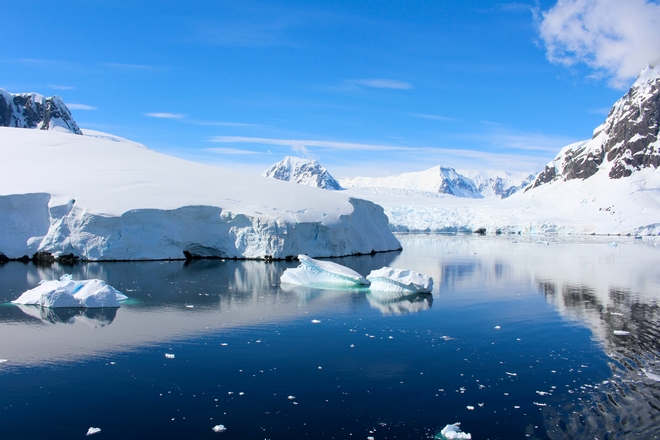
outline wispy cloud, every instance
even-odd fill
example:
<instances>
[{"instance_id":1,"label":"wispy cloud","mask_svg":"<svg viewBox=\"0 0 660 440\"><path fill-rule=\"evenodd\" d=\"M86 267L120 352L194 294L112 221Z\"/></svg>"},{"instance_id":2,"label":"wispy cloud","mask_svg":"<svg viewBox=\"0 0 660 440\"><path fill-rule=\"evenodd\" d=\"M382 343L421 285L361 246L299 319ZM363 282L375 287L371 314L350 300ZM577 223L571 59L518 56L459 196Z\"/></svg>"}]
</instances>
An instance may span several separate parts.
<instances>
[{"instance_id":1,"label":"wispy cloud","mask_svg":"<svg viewBox=\"0 0 660 440\"><path fill-rule=\"evenodd\" d=\"M255 137L229 136L216 136L209 138L209 142L220 143L246 143L266 145L288 146L297 151L306 151L306 147L313 147L326 148L340 150L365 151L402 151L416 149L409 147L403 147L371 144L328 141L296 139L283 139Z\"/></svg>"},{"instance_id":2,"label":"wispy cloud","mask_svg":"<svg viewBox=\"0 0 660 440\"><path fill-rule=\"evenodd\" d=\"M601 108L592 108L587 110L588 113L595 114L604 115L608 115L611 109L610 107L603 107Z\"/></svg>"},{"instance_id":3,"label":"wispy cloud","mask_svg":"<svg viewBox=\"0 0 660 440\"><path fill-rule=\"evenodd\" d=\"M569 66L583 63L595 70L597 74L609 77L609 85L618 88L624 88L646 65L660 62L660 4L653 0L558 0L554 7L546 11L536 11L537 24L540 36L547 49L547 57L549 61Z\"/></svg>"},{"instance_id":4,"label":"wispy cloud","mask_svg":"<svg viewBox=\"0 0 660 440\"><path fill-rule=\"evenodd\" d=\"M472 133L455 136L460 139L468 139L482 143L483 147L490 149L519 150L519 151L545 153L555 154L564 146L576 141L576 139L567 137L541 133L514 130L492 123L484 122L488 127L485 133Z\"/></svg>"},{"instance_id":5,"label":"wispy cloud","mask_svg":"<svg viewBox=\"0 0 660 440\"><path fill-rule=\"evenodd\" d=\"M453 121L457 121L457 119L449 117L435 115L423 114L411 114L411 116L418 118L433 120L450 122Z\"/></svg>"},{"instance_id":6,"label":"wispy cloud","mask_svg":"<svg viewBox=\"0 0 660 440\"><path fill-rule=\"evenodd\" d=\"M102 66L120 70L134 70L132 71L139 70L152 70L157 68L156 66L152 66L140 64L121 63L109 62L100 63Z\"/></svg>"},{"instance_id":7,"label":"wispy cloud","mask_svg":"<svg viewBox=\"0 0 660 440\"><path fill-rule=\"evenodd\" d=\"M186 116L187 115L178 113L160 112L155 112L151 113L145 113L145 116L152 117L152 118L169 119L182 119L186 117Z\"/></svg>"},{"instance_id":8,"label":"wispy cloud","mask_svg":"<svg viewBox=\"0 0 660 440\"><path fill-rule=\"evenodd\" d=\"M348 80L349 84L365 87L373 88L390 89L403 90L412 89L413 85L407 82L392 79L378 78L372 79L358 79Z\"/></svg>"},{"instance_id":9,"label":"wispy cloud","mask_svg":"<svg viewBox=\"0 0 660 440\"><path fill-rule=\"evenodd\" d=\"M60 85L52 85L51 84L47 85L48 88L56 90L72 90L76 88L72 86Z\"/></svg>"},{"instance_id":10,"label":"wispy cloud","mask_svg":"<svg viewBox=\"0 0 660 440\"><path fill-rule=\"evenodd\" d=\"M76 103L66 103L66 106L71 110L97 110L97 107L92 106L84 104Z\"/></svg>"},{"instance_id":11,"label":"wispy cloud","mask_svg":"<svg viewBox=\"0 0 660 440\"><path fill-rule=\"evenodd\" d=\"M189 124L204 126L210 126L233 127L250 127L261 126L261 124L245 123L238 122L216 121L211 121L189 120L184 121Z\"/></svg>"},{"instance_id":12,"label":"wispy cloud","mask_svg":"<svg viewBox=\"0 0 660 440\"><path fill-rule=\"evenodd\" d=\"M271 152L263 152L233 148L208 148L204 151L208 151L225 155L256 155L267 154Z\"/></svg>"}]
</instances>

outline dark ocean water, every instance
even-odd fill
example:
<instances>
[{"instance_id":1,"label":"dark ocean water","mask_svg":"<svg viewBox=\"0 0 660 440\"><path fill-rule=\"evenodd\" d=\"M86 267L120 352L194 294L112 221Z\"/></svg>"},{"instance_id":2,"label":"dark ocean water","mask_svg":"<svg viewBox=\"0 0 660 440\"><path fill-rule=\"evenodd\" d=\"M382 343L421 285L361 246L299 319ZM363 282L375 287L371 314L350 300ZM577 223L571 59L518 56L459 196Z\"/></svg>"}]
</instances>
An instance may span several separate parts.
<instances>
[{"instance_id":1,"label":"dark ocean water","mask_svg":"<svg viewBox=\"0 0 660 440\"><path fill-rule=\"evenodd\" d=\"M660 431L660 270L660 248L647 240L618 239L616 248L601 240L562 241L410 236L402 238L404 251L332 260L366 274L385 265L416 270L435 278L434 295L385 301L365 290L320 290L280 285L279 275L297 262L222 261L106 263L42 266L12 262L0 265L0 360L0 417L0 439L58 439L83 438L91 426L102 430L91 438L354 439L432 438L447 424L458 422L475 439L558 438L658 438ZM132 298L119 309L79 311L20 307L7 303L43 279L52 279L71 272L75 279L101 278ZM227 431L216 433L211 428L221 424Z\"/></svg>"}]
</instances>

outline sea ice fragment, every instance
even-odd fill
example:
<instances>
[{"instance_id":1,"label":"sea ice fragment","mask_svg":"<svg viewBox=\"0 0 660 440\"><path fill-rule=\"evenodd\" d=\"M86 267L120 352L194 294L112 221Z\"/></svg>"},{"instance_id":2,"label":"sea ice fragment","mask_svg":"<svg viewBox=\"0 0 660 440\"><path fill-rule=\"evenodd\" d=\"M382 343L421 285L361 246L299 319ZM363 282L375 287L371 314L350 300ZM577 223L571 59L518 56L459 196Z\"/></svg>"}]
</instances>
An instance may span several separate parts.
<instances>
[{"instance_id":1,"label":"sea ice fragment","mask_svg":"<svg viewBox=\"0 0 660 440\"><path fill-rule=\"evenodd\" d=\"M175 355L170 353L165 353L165 357L168 359L174 359L175 357Z\"/></svg>"},{"instance_id":2,"label":"sea ice fragment","mask_svg":"<svg viewBox=\"0 0 660 440\"><path fill-rule=\"evenodd\" d=\"M99 433L100 431L101 433L101 429L96 427L90 427L87 432L86 434L87 436Z\"/></svg>"},{"instance_id":3,"label":"sea ice fragment","mask_svg":"<svg viewBox=\"0 0 660 440\"><path fill-rule=\"evenodd\" d=\"M324 285L331 284L349 286L354 286L369 285L368 281L358 273L344 266L332 262L315 260L303 254L297 256L301 264L296 268L289 268L281 275L280 282L297 285Z\"/></svg>"},{"instance_id":4,"label":"sea ice fragment","mask_svg":"<svg viewBox=\"0 0 660 440\"><path fill-rule=\"evenodd\" d=\"M370 291L398 292L417 293L431 293L433 286L433 278L411 270L385 267L373 271L367 276L367 280L371 282Z\"/></svg>"},{"instance_id":5,"label":"sea ice fragment","mask_svg":"<svg viewBox=\"0 0 660 440\"><path fill-rule=\"evenodd\" d=\"M462 432L459 427L461 423L457 422L458 423L446 425L440 432L440 439L445 439L449 440L458 439L468 439L468 440L472 439L471 434Z\"/></svg>"},{"instance_id":6,"label":"sea ice fragment","mask_svg":"<svg viewBox=\"0 0 660 440\"><path fill-rule=\"evenodd\" d=\"M213 427L212 430L217 433L226 431L227 428L223 425L217 425Z\"/></svg>"},{"instance_id":7,"label":"sea ice fragment","mask_svg":"<svg viewBox=\"0 0 660 440\"><path fill-rule=\"evenodd\" d=\"M54 308L66 307L85 308L120 307L120 302L129 298L101 280L96 279L73 281L71 275L64 275L58 280L41 281L35 288L26 291L11 303L23 305L35 305L43 307Z\"/></svg>"}]
</instances>

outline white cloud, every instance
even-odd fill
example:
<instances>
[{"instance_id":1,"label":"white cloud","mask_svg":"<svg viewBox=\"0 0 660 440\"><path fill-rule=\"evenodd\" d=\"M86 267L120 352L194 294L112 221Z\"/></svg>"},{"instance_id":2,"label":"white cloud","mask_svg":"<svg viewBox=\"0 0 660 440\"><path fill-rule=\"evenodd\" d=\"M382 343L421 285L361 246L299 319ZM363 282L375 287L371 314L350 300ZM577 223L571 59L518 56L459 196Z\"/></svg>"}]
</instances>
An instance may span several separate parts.
<instances>
[{"instance_id":1,"label":"white cloud","mask_svg":"<svg viewBox=\"0 0 660 440\"><path fill-rule=\"evenodd\" d=\"M639 73L646 65L660 62L660 4L652 0L559 0L552 8L537 15L540 35L547 49L547 56L550 61L570 66L579 63L584 63L595 70L597 75L609 76L611 87L625 88Z\"/></svg>"},{"instance_id":2,"label":"white cloud","mask_svg":"<svg viewBox=\"0 0 660 440\"><path fill-rule=\"evenodd\" d=\"M60 85L52 85L50 84L46 86L51 89L60 90L72 90L76 88L72 86Z\"/></svg>"},{"instance_id":3,"label":"white cloud","mask_svg":"<svg viewBox=\"0 0 660 440\"><path fill-rule=\"evenodd\" d=\"M154 112L152 113L145 113L145 116L156 118L165 119L181 119L187 117L185 116L187 115L178 113L158 112Z\"/></svg>"},{"instance_id":4,"label":"white cloud","mask_svg":"<svg viewBox=\"0 0 660 440\"><path fill-rule=\"evenodd\" d=\"M71 110L97 110L97 107L92 106L84 104L76 103L67 103L66 106Z\"/></svg>"},{"instance_id":5,"label":"white cloud","mask_svg":"<svg viewBox=\"0 0 660 440\"><path fill-rule=\"evenodd\" d=\"M456 119L454 118L442 116L425 114L412 114L411 116L419 118L432 120L443 121L456 121Z\"/></svg>"},{"instance_id":6,"label":"white cloud","mask_svg":"<svg viewBox=\"0 0 660 440\"><path fill-rule=\"evenodd\" d=\"M413 88L412 84L406 82L390 79L377 78L375 79L358 79L349 81L350 83L355 85L373 88L395 89L402 90L411 89Z\"/></svg>"},{"instance_id":7,"label":"white cloud","mask_svg":"<svg viewBox=\"0 0 660 440\"><path fill-rule=\"evenodd\" d=\"M309 140L285 139L234 136L216 136L209 139L210 142L219 143L249 143L267 145L288 146L297 152L302 152L308 155L307 147L314 147L327 148L341 150L366 151L394 151L415 150L418 148L390 146L371 144L356 143L329 141Z\"/></svg>"}]
</instances>

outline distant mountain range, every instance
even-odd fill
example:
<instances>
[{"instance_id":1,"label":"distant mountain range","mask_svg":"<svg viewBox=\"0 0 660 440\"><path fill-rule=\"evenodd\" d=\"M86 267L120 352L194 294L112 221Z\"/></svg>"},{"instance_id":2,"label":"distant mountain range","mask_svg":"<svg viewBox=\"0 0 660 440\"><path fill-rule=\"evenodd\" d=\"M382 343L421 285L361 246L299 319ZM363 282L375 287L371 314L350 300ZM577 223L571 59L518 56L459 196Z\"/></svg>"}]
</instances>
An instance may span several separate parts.
<instances>
[{"instance_id":1,"label":"distant mountain range","mask_svg":"<svg viewBox=\"0 0 660 440\"><path fill-rule=\"evenodd\" d=\"M384 177L354 177L337 180L318 161L288 156L265 171L261 176L285 180L330 190L337 190L355 188L386 188L449 195L458 197L478 199L486 197L506 198L528 186L535 178L537 174L529 173L517 173L505 171L458 171L449 167L437 166L424 171L407 173Z\"/></svg>"},{"instance_id":2,"label":"distant mountain range","mask_svg":"<svg viewBox=\"0 0 660 440\"><path fill-rule=\"evenodd\" d=\"M59 96L45 97L36 93L11 94L0 88L0 126L7 127L23 128L47 130L62 130L81 135L82 132L72 117L68 108Z\"/></svg>"}]
</instances>

